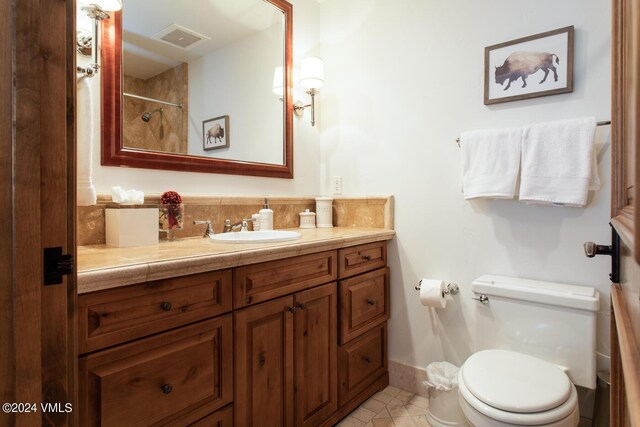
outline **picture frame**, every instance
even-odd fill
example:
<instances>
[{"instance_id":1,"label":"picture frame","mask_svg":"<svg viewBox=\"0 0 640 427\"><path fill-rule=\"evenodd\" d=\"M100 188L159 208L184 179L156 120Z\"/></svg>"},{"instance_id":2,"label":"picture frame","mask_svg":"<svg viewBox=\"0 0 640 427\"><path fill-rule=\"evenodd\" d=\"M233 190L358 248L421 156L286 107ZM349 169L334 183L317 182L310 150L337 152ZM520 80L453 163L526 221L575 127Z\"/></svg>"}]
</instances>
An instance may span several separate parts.
<instances>
[{"instance_id":1,"label":"picture frame","mask_svg":"<svg viewBox=\"0 0 640 427\"><path fill-rule=\"evenodd\" d=\"M217 117L203 121L203 150L207 151L230 147L229 130L229 118L228 114L223 116Z\"/></svg>"},{"instance_id":2,"label":"picture frame","mask_svg":"<svg viewBox=\"0 0 640 427\"><path fill-rule=\"evenodd\" d=\"M573 92L573 82L574 26L569 26L485 47L484 104L487 105L566 93Z\"/></svg>"}]
</instances>

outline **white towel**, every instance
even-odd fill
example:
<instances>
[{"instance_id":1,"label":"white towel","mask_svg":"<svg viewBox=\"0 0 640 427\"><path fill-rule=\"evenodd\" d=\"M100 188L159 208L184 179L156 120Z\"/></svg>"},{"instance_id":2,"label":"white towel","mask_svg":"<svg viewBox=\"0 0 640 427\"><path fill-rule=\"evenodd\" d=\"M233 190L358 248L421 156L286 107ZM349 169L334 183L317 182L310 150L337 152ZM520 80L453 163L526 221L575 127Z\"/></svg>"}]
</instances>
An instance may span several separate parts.
<instances>
[{"instance_id":1,"label":"white towel","mask_svg":"<svg viewBox=\"0 0 640 427\"><path fill-rule=\"evenodd\" d=\"M97 200L96 191L92 181L92 166L93 140L94 127L93 124L93 115L94 109L92 93L93 89L90 84L91 79L85 77L80 79L77 90L77 124L78 128L77 153L77 206L88 206L95 205Z\"/></svg>"},{"instance_id":2,"label":"white towel","mask_svg":"<svg viewBox=\"0 0 640 427\"><path fill-rule=\"evenodd\" d=\"M462 182L465 199L481 198L510 199L514 198L519 169L522 132L522 128L506 128L491 130L481 130L462 133L460 139L463 173Z\"/></svg>"},{"instance_id":3,"label":"white towel","mask_svg":"<svg viewBox=\"0 0 640 427\"><path fill-rule=\"evenodd\" d=\"M597 164L595 160L594 140L596 127L596 118L581 118L577 119L542 123L524 127L522 149L522 167L520 189L520 200L529 203L550 204L574 207L585 207L589 188L599 189L599 181L597 177Z\"/></svg>"}]
</instances>

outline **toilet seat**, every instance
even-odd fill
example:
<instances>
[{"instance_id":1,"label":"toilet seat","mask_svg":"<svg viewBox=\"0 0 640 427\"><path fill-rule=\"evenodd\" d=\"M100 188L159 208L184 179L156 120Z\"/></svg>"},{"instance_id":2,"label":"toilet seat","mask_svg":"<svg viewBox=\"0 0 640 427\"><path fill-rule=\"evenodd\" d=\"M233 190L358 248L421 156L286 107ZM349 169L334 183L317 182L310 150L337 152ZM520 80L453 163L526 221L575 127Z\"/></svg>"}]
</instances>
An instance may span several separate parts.
<instances>
[{"instance_id":1,"label":"toilet seat","mask_svg":"<svg viewBox=\"0 0 640 427\"><path fill-rule=\"evenodd\" d=\"M554 365L540 359L519 353L501 350L486 350L472 355L459 371L458 382L460 397L474 410L490 419L513 425L537 425L554 424L577 414L578 401L575 387L569 380L565 373Z\"/></svg>"}]
</instances>

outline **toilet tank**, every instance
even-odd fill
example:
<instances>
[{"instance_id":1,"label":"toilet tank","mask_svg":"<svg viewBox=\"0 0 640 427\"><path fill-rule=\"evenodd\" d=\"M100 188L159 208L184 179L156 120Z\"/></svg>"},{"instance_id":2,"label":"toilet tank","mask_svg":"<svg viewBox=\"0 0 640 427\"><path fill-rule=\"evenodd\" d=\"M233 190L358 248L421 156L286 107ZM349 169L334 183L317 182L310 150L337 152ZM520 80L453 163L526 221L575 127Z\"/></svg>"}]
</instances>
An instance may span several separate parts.
<instances>
[{"instance_id":1,"label":"toilet tank","mask_svg":"<svg viewBox=\"0 0 640 427\"><path fill-rule=\"evenodd\" d=\"M564 369L574 384L592 389L596 388L596 317L599 306L599 294L594 288L564 284L492 275L482 275L471 284L475 299L484 294L488 299L486 304L476 301L475 343L476 351L488 349L502 349L516 351L534 356L555 364Z\"/></svg>"}]
</instances>

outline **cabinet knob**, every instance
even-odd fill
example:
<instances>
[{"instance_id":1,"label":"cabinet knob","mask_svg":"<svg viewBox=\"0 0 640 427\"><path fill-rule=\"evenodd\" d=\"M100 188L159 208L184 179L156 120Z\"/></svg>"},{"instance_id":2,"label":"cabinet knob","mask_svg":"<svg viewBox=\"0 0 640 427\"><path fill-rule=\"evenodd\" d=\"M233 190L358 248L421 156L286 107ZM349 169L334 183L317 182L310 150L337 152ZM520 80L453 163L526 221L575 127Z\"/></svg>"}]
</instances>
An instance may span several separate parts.
<instances>
[{"instance_id":1,"label":"cabinet knob","mask_svg":"<svg viewBox=\"0 0 640 427\"><path fill-rule=\"evenodd\" d=\"M362 257L365 261L369 261L371 260L371 256L367 255L363 255Z\"/></svg>"},{"instance_id":2,"label":"cabinet knob","mask_svg":"<svg viewBox=\"0 0 640 427\"><path fill-rule=\"evenodd\" d=\"M171 310L172 308L172 304L169 302L164 301L166 302L161 302L160 306L162 310L162 311L167 312Z\"/></svg>"},{"instance_id":3,"label":"cabinet knob","mask_svg":"<svg viewBox=\"0 0 640 427\"><path fill-rule=\"evenodd\" d=\"M170 394L173 388L171 384L166 383L161 386L161 389L164 394Z\"/></svg>"},{"instance_id":4,"label":"cabinet knob","mask_svg":"<svg viewBox=\"0 0 640 427\"><path fill-rule=\"evenodd\" d=\"M371 306L375 305L376 301L373 299L367 299L367 304L371 305Z\"/></svg>"},{"instance_id":5,"label":"cabinet knob","mask_svg":"<svg viewBox=\"0 0 640 427\"><path fill-rule=\"evenodd\" d=\"M306 304L303 302L298 304L298 308L302 309L306 309Z\"/></svg>"},{"instance_id":6,"label":"cabinet knob","mask_svg":"<svg viewBox=\"0 0 640 427\"><path fill-rule=\"evenodd\" d=\"M294 306L290 307L288 307L287 310L288 311L291 313L296 313L294 312L298 309Z\"/></svg>"},{"instance_id":7,"label":"cabinet knob","mask_svg":"<svg viewBox=\"0 0 640 427\"><path fill-rule=\"evenodd\" d=\"M371 363L372 361L372 359L368 356L363 356L362 359L367 363Z\"/></svg>"}]
</instances>

